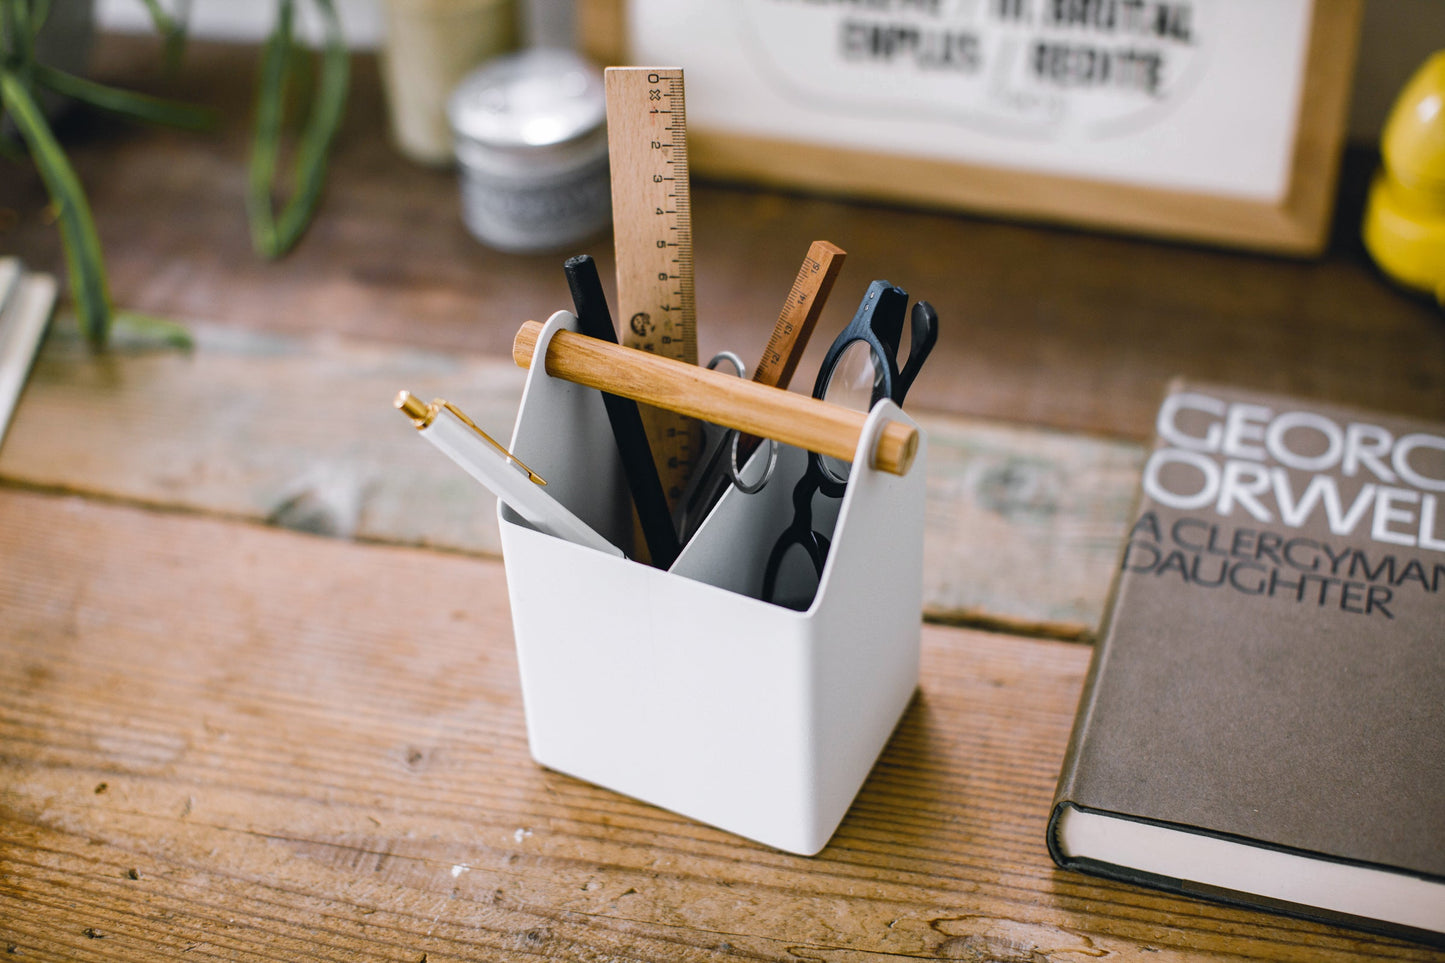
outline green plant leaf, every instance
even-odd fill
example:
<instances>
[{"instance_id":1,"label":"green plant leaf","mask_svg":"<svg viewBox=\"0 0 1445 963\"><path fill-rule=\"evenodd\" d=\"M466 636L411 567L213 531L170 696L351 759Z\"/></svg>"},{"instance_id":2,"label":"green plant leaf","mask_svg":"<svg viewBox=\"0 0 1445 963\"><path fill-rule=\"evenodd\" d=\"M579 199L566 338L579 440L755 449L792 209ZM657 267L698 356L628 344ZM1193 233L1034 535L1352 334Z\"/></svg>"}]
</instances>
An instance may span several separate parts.
<instances>
[{"instance_id":1,"label":"green plant leaf","mask_svg":"<svg viewBox=\"0 0 1445 963\"><path fill-rule=\"evenodd\" d=\"M188 328L173 319L127 310L115 311L112 334L119 348L129 347L133 349L144 347L176 348L189 351L194 347L194 340Z\"/></svg>"},{"instance_id":2,"label":"green plant leaf","mask_svg":"<svg viewBox=\"0 0 1445 963\"><path fill-rule=\"evenodd\" d=\"M271 257L277 245L271 195L280 143L283 102L289 68L294 8L292 0L283 0L278 6L277 24L263 46L257 93L255 129L248 172L247 209L253 246L263 257Z\"/></svg>"},{"instance_id":3,"label":"green plant leaf","mask_svg":"<svg viewBox=\"0 0 1445 963\"><path fill-rule=\"evenodd\" d=\"M31 6L29 18L33 36L38 36L48 17L51 5L50 0L31 0Z\"/></svg>"},{"instance_id":4,"label":"green plant leaf","mask_svg":"<svg viewBox=\"0 0 1445 963\"><path fill-rule=\"evenodd\" d=\"M273 194L280 143L284 100L289 76L288 62L293 43L294 0L281 0L277 24L265 46L257 92L256 127L249 173L248 208L253 245L263 257L277 258L292 249L309 225L321 197L331 145L343 118L349 82L349 56L332 0L315 0L326 29L326 40L321 58L321 77L296 153L294 191L278 216L274 213Z\"/></svg>"},{"instance_id":5,"label":"green plant leaf","mask_svg":"<svg viewBox=\"0 0 1445 963\"><path fill-rule=\"evenodd\" d=\"M148 11L154 27L164 40L164 62L167 70L173 70L178 66L184 51L187 35L187 23L190 4L183 2L178 4L178 14L174 16L165 10L158 0L142 0Z\"/></svg>"},{"instance_id":6,"label":"green plant leaf","mask_svg":"<svg viewBox=\"0 0 1445 963\"><path fill-rule=\"evenodd\" d=\"M213 130L219 120L217 112L210 109L105 86L37 63L35 76L37 83L56 92L105 110L138 120L190 130Z\"/></svg>"},{"instance_id":7,"label":"green plant leaf","mask_svg":"<svg viewBox=\"0 0 1445 963\"><path fill-rule=\"evenodd\" d=\"M28 90L30 86L30 70L34 60L33 51L34 34L30 25L28 8L26 0L4 0L0 7L0 38L4 39L3 62Z\"/></svg>"},{"instance_id":8,"label":"green plant leaf","mask_svg":"<svg viewBox=\"0 0 1445 963\"><path fill-rule=\"evenodd\" d=\"M85 331L92 344L100 348L106 341L112 309L99 239L83 188L30 93L20 78L10 69L0 69L0 101L8 111L27 146L58 214L72 294Z\"/></svg>"}]
</instances>

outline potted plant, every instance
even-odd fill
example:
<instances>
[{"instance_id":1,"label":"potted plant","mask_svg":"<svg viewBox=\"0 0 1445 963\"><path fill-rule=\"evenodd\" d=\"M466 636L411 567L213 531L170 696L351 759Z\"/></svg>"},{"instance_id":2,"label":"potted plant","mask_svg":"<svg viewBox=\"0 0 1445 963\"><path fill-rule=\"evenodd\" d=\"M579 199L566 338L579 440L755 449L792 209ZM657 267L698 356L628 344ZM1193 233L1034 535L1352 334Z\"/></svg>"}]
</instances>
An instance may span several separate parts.
<instances>
[{"instance_id":1,"label":"potted plant","mask_svg":"<svg viewBox=\"0 0 1445 963\"><path fill-rule=\"evenodd\" d=\"M113 319L120 317L150 328L161 327L178 337L178 329L172 323L115 310L111 301L101 247L84 189L53 132L42 103L47 95L67 98L142 121L200 130L213 126L211 110L97 84L58 64L50 51L75 52L79 39L68 44L47 41L51 33L81 21L88 31L90 0L0 0L0 141L11 126L18 135L47 188L60 227L72 297L83 330L95 347L105 346ZM267 258L281 257L299 241L319 202L330 146L344 112L349 76L349 58L332 0L314 0L326 32L316 95L296 152L293 194L277 212L274 199L281 136L282 106L296 57L294 32L295 0L279 0L276 25L263 50L257 93L255 134L250 158L247 209L254 249ZM185 26L161 7L159 0L143 0L166 43L166 59L174 64L181 54Z\"/></svg>"}]
</instances>

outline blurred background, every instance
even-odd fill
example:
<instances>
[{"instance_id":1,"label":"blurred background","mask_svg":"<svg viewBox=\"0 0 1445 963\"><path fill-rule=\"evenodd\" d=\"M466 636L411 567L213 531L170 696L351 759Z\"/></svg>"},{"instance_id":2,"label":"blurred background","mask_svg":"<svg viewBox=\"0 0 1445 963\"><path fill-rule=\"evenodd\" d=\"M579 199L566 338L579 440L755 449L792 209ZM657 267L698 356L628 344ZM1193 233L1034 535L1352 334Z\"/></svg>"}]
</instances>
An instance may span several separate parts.
<instances>
[{"instance_id":1,"label":"blurred background","mask_svg":"<svg viewBox=\"0 0 1445 963\"><path fill-rule=\"evenodd\" d=\"M1347 131L1352 141L1367 142L1377 140L1387 112L1408 77L1428 55L1445 44L1445 4L1435 0L1366 0ZM260 41L271 28L275 13L270 4L237 3L232 0L194 0L191 17L191 35L210 39ZM575 41L575 14L572 0L524 0L522 5L525 42L568 46ZM380 44L383 28L381 0L339 0L337 5L350 42L356 48L375 48ZM97 18L102 30L147 33L152 30L150 18L137 0L97 0ZM318 35L314 15L303 21L313 37ZM303 5L303 19L311 11Z\"/></svg>"}]
</instances>

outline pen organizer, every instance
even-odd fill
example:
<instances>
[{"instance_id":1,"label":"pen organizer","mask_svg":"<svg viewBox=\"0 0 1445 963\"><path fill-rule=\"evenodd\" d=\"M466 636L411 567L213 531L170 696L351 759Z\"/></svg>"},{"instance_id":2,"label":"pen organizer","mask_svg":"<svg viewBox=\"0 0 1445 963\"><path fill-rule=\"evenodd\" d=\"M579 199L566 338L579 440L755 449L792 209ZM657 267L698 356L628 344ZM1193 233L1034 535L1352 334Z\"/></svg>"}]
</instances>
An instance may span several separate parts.
<instances>
[{"instance_id":1,"label":"pen organizer","mask_svg":"<svg viewBox=\"0 0 1445 963\"><path fill-rule=\"evenodd\" d=\"M807 463L806 451L782 446L773 479L756 495L729 488L667 572L542 534L501 504L499 518L530 750L540 764L786 851L811 855L822 849L843 817L911 698L919 678L925 440L908 474L899 477L870 468L872 447L888 421L913 422L887 399L869 414L842 499L816 498L813 525L832 541L816 595L807 611L795 611L759 600L768 554L793 515L792 492ZM546 375L543 360L553 333L577 328L572 314L558 311L542 330L517 419L510 450L547 480L547 491L615 544L627 545L632 527L629 495L600 391Z\"/></svg>"}]
</instances>

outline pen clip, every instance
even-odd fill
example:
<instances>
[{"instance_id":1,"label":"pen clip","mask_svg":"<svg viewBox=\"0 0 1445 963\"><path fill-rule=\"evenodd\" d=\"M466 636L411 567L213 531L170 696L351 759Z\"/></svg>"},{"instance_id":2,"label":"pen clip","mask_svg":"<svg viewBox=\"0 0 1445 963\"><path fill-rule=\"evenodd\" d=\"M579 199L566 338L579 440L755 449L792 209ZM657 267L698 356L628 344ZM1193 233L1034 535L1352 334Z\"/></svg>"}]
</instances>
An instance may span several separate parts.
<instances>
[{"instance_id":1,"label":"pen clip","mask_svg":"<svg viewBox=\"0 0 1445 963\"><path fill-rule=\"evenodd\" d=\"M474 431L486 442L504 456L507 461L521 470L534 483L540 486L546 486L547 482L477 425L463 412L454 405L442 399L434 399L432 404L446 409Z\"/></svg>"},{"instance_id":2,"label":"pen clip","mask_svg":"<svg viewBox=\"0 0 1445 963\"><path fill-rule=\"evenodd\" d=\"M546 481L471 420L467 415L454 405L442 399L435 399L427 406L408 391L402 390L393 404L410 418L419 431L429 427L437 412L444 408L479 435L489 445L501 454L507 462L520 470L534 483L540 486L546 486Z\"/></svg>"}]
</instances>

